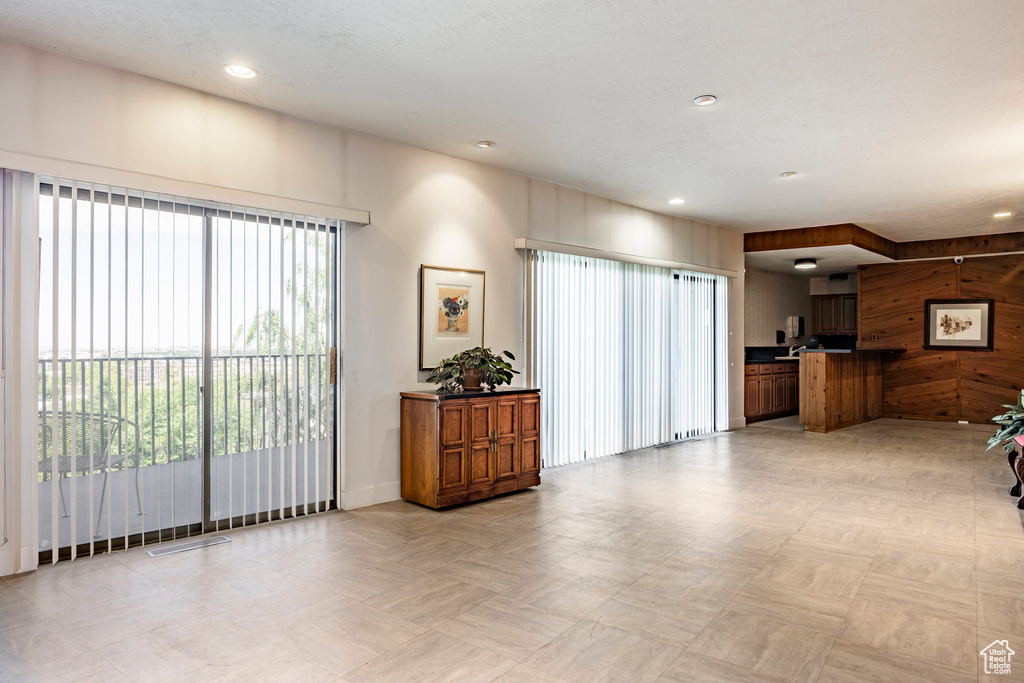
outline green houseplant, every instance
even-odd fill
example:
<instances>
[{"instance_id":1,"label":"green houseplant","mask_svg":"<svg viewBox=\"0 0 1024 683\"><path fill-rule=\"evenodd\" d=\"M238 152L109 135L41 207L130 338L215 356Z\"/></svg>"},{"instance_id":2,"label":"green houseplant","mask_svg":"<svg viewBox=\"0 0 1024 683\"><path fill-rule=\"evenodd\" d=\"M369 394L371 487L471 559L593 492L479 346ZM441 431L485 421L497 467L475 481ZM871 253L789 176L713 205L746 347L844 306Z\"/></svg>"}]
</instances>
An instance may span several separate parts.
<instances>
[{"instance_id":1,"label":"green houseplant","mask_svg":"<svg viewBox=\"0 0 1024 683\"><path fill-rule=\"evenodd\" d=\"M490 348L476 347L442 360L427 378L427 382L439 384L438 393L452 393L461 388L465 390L479 390L484 384L494 391L498 385L510 384L514 374L519 374L505 359L515 360L514 355L507 350L495 355Z\"/></svg>"},{"instance_id":2,"label":"green houseplant","mask_svg":"<svg viewBox=\"0 0 1024 683\"><path fill-rule=\"evenodd\" d=\"M1003 404L1005 408L1010 409L1005 413L991 418L999 427L996 432L989 440L989 450L1003 443L1005 452L1009 454L1012 450L1011 440L1024 434L1024 390L1018 397L1017 405Z\"/></svg>"}]
</instances>

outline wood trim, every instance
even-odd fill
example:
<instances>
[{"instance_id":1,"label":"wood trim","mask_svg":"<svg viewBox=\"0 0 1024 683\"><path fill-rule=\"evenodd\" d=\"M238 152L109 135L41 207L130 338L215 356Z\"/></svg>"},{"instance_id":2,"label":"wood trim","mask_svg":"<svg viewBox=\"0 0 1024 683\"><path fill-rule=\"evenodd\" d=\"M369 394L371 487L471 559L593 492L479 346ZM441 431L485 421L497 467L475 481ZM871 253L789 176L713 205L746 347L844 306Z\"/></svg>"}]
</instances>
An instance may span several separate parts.
<instances>
[{"instance_id":1,"label":"wood trim","mask_svg":"<svg viewBox=\"0 0 1024 683\"><path fill-rule=\"evenodd\" d=\"M1004 254L1008 252L1024 252L1024 232L992 234L942 239L926 240L896 243L896 260L907 260L990 254Z\"/></svg>"},{"instance_id":2,"label":"wood trim","mask_svg":"<svg viewBox=\"0 0 1024 683\"><path fill-rule=\"evenodd\" d=\"M895 260L916 260L962 256L997 254L1005 254L1009 252L1024 252L1024 232L1003 233L917 241L895 242L854 224L843 224L749 233L744 234L744 252L756 252L815 247L853 245Z\"/></svg>"},{"instance_id":3,"label":"wood trim","mask_svg":"<svg viewBox=\"0 0 1024 683\"><path fill-rule=\"evenodd\" d=\"M880 236L852 223L842 224L750 233L744 233L744 252L754 252L813 247L854 245L890 258L895 258L896 243Z\"/></svg>"}]
</instances>

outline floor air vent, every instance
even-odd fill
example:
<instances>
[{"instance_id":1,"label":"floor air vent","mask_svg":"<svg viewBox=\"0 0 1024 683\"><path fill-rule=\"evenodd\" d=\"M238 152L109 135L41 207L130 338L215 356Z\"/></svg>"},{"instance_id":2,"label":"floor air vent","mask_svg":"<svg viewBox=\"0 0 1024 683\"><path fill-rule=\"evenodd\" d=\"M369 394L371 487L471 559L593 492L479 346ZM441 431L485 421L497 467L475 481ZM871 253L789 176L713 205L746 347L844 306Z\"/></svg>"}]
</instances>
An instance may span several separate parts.
<instances>
[{"instance_id":1,"label":"floor air vent","mask_svg":"<svg viewBox=\"0 0 1024 683\"><path fill-rule=\"evenodd\" d=\"M219 536L206 539L201 539L177 545L146 551L150 557L158 557L201 548L228 542L232 539L225 536Z\"/></svg>"}]
</instances>

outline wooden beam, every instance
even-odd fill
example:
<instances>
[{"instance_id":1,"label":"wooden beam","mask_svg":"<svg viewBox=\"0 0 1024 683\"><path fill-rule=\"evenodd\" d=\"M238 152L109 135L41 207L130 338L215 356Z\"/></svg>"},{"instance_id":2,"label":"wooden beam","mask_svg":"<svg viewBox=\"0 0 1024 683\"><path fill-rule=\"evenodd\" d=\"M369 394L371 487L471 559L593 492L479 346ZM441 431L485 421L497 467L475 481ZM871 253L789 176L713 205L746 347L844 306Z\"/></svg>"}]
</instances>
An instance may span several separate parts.
<instances>
[{"instance_id":1,"label":"wooden beam","mask_svg":"<svg viewBox=\"0 0 1024 683\"><path fill-rule=\"evenodd\" d=\"M852 223L751 233L744 234L744 252L754 252L813 247L850 245L857 246L890 258L894 257L895 243Z\"/></svg>"},{"instance_id":2,"label":"wooden beam","mask_svg":"<svg viewBox=\"0 0 1024 683\"><path fill-rule=\"evenodd\" d=\"M896 259L901 260L921 259L986 254L998 254L1019 251L1024 251L1024 232L1016 232L940 239L905 242L896 244Z\"/></svg>"},{"instance_id":3,"label":"wooden beam","mask_svg":"<svg viewBox=\"0 0 1024 683\"><path fill-rule=\"evenodd\" d=\"M744 252L757 252L818 247L852 245L897 260L915 260L947 257L1024 252L1024 232L1006 233L903 242L894 242L852 223L750 233L744 234Z\"/></svg>"}]
</instances>

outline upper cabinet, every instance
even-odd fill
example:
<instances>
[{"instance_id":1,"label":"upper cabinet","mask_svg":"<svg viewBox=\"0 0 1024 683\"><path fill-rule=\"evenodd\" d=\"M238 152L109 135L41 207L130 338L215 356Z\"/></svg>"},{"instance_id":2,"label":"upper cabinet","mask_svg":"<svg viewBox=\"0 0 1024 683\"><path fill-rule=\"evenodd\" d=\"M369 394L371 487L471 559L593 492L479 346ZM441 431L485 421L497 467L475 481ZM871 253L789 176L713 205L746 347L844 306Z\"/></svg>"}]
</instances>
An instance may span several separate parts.
<instances>
[{"instance_id":1,"label":"upper cabinet","mask_svg":"<svg viewBox=\"0 0 1024 683\"><path fill-rule=\"evenodd\" d=\"M857 294L812 295L811 333L815 335L841 334L846 335L857 335Z\"/></svg>"}]
</instances>

